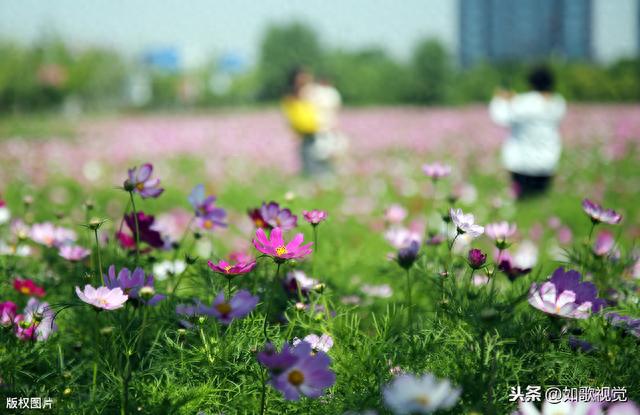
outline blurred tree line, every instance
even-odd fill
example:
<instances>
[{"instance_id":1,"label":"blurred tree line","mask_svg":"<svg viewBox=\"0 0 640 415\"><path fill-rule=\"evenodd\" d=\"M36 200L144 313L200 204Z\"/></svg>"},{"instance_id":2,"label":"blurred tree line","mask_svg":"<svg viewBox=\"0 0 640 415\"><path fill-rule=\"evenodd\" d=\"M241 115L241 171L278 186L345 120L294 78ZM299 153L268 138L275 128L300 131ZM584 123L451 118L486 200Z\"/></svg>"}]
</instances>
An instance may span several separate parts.
<instances>
[{"instance_id":1,"label":"blurred tree line","mask_svg":"<svg viewBox=\"0 0 640 415\"><path fill-rule=\"evenodd\" d=\"M0 41L0 112L24 112L57 108L89 110L133 106L145 108L169 107L182 108L259 104L277 101L286 91L287 74L295 66L303 65L312 69L317 75L334 83L348 105L385 104L456 105L472 102L486 102L497 87L524 90L528 64L523 62L483 63L470 68L459 68L446 48L436 40L426 39L416 44L408 61L396 60L383 49L374 47L357 50L349 50L324 46L315 31L304 23L293 22L268 27L261 42L259 58L254 68L239 74L219 76L214 58L200 69L185 71L165 71L146 68L142 63L129 61L114 51L97 48L75 50L54 37L29 47ZM555 69L558 91L572 101L640 101L640 58L623 60L607 66L551 58L548 64ZM136 94L147 98L136 102L130 99Z\"/></svg>"}]
</instances>

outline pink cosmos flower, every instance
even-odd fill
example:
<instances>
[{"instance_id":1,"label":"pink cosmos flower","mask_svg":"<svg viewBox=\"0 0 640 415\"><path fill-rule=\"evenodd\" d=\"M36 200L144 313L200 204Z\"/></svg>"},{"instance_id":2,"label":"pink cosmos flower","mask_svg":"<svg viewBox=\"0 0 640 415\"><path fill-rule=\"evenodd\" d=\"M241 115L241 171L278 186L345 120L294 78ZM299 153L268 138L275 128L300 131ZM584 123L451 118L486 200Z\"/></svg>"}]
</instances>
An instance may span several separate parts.
<instances>
[{"instance_id":1,"label":"pink cosmos flower","mask_svg":"<svg viewBox=\"0 0 640 415\"><path fill-rule=\"evenodd\" d=\"M434 180L437 180L449 176L451 172L451 168L449 165L443 164L437 162L432 164L424 164L422 167L424 174Z\"/></svg>"},{"instance_id":2,"label":"pink cosmos flower","mask_svg":"<svg viewBox=\"0 0 640 415\"><path fill-rule=\"evenodd\" d=\"M61 257L73 262L81 261L90 255L91 251L83 247L76 245L66 245L59 248L59 254Z\"/></svg>"},{"instance_id":3,"label":"pink cosmos flower","mask_svg":"<svg viewBox=\"0 0 640 415\"><path fill-rule=\"evenodd\" d=\"M11 213L6 204L4 200L0 199L0 225L8 222L11 218Z\"/></svg>"},{"instance_id":4,"label":"pink cosmos flower","mask_svg":"<svg viewBox=\"0 0 640 415\"><path fill-rule=\"evenodd\" d=\"M582 203L583 209L591 219L593 223L599 223L601 222L609 224L618 224L622 220L622 216L613 210L604 208L600 205L590 200L585 198Z\"/></svg>"},{"instance_id":5,"label":"pink cosmos flower","mask_svg":"<svg viewBox=\"0 0 640 415\"><path fill-rule=\"evenodd\" d=\"M46 223L34 224L29 231L29 237L35 242L50 247L58 247L75 241L77 237L74 231L62 227L58 227L49 222L44 222Z\"/></svg>"},{"instance_id":6,"label":"pink cosmos flower","mask_svg":"<svg viewBox=\"0 0 640 415\"><path fill-rule=\"evenodd\" d=\"M253 259L247 262L239 262L233 265L221 259L217 264L209 260L207 264L212 271L228 276L232 276L246 274L250 272L254 269L256 265L256 261Z\"/></svg>"},{"instance_id":7,"label":"pink cosmos flower","mask_svg":"<svg viewBox=\"0 0 640 415\"><path fill-rule=\"evenodd\" d=\"M21 340L32 340L43 341L48 339L51 334L57 331L57 326L54 321L55 313L50 307L48 303L44 302L40 303L37 299L31 298L28 302L22 314L17 315L14 319L15 331L16 336Z\"/></svg>"},{"instance_id":8,"label":"pink cosmos flower","mask_svg":"<svg viewBox=\"0 0 640 415\"><path fill-rule=\"evenodd\" d=\"M41 297L45 297L45 290L41 287L37 285L34 281L30 279L26 279L16 278L13 282L14 289L22 294L29 296Z\"/></svg>"},{"instance_id":9,"label":"pink cosmos flower","mask_svg":"<svg viewBox=\"0 0 640 415\"><path fill-rule=\"evenodd\" d=\"M313 243L302 245L304 237L302 233L297 233L288 245L283 239L281 228L277 227L271 231L270 239L262 228L257 229L256 236L253 240L253 244L257 250L273 258L277 261L284 261L290 259L295 259L302 258L308 255L312 252L311 246Z\"/></svg>"},{"instance_id":10,"label":"pink cosmos flower","mask_svg":"<svg viewBox=\"0 0 640 415\"><path fill-rule=\"evenodd\" d=\"M306 221L314 226L315 226L327 219L328 215L326 211L318 210L315 209L311 211L303 210L303 216Z\"/></svg>"},{"instance_id":11,"label":"pink cosmos flower","mask_svg":"<svg viewBox=\"0 0 640 415\"><path fill-rule=\"evenodd\" d=\"M326 334L319 336L315 334L312 334L305 336L303 340L297 339L299 338L294 338L293 342L293 346L297 346L299 344L304 341L310 344L313 351L317 353L319 351L327 353L332 347L334 343L332 337Z\"/></svg>"},{"instance_id":12,"label":"pink cosmos flower","mask_svg":"<svg viewBox=\"0 0 640 415\"><path fill-rule=\"evenodd\" d=\"M514 224L510 224L504 220L500 222L487 224L485 230L486 235L497 243L504 243L515 234L517 230L517 226Z\"/></svg>"},{"instance_id":13,"label":"pink cosmos flower","mask_svg":"<svg viewBox=\"0 0 640 415\"><path fill-rule=\"evenodd\" d=\"M456 226L458 234L468 234L472 237L476 237L484 233L484 227L479 225L475 224L475 219L473 214L464 214L461 209L456 209L450 208L449 212L451 219Z\"/></svg>"},{"instance_id":14,"label":"pink cosmos flower","mask_svg":"<svg viewBox=\"0 0 640 415\"><path fill-rule=\"evenodd\" d=\"M164 189L159 187L160 183L160 179L150 179L153 171L153 166L150 162L142 165L139 169L136 167L128 170L128 179L125 181L124 186L125 190L139 193L142 198L155 198L161 195Z\"/></svg>"},{"instance_id":15,"label":"pink cosmos flower","mask_svg":"<svg viewBox=\"0 0 640 415\"><path fill-rule=\"evenodd\" d=\"M88 284L87 284L83 290L76 286L75 289L77 295L82 301L99 309L110 310L120 309L128 299L128 295L124 294L121 288L119 287L113 289L103 286L95 288Z\"/></svg>"},{"instance_id":16,"label":"pink cosmos flower","mask_svg":"<svg viewBox=\"0 0 640 415\"><path fill-rule=\"evenodd\" d=\"M593 250L595 254L599 256L603 256L611 252L615 245L615 240L614 235L610 232L603 230L598 234L593 246Z\"/></svg>"},{"instance_id":17,"label":"pink cosmos flower","mask_svg":"<svg viewBox=\"0 0 640 415\"><path fill-rule=\"evenodd\" d=\"M385 212L385 219L389 222L394 224L398 224L402 222L406 218L408 214L405 208L398 204L393 204L387 208Z\"/></svg>"}]
</instances>

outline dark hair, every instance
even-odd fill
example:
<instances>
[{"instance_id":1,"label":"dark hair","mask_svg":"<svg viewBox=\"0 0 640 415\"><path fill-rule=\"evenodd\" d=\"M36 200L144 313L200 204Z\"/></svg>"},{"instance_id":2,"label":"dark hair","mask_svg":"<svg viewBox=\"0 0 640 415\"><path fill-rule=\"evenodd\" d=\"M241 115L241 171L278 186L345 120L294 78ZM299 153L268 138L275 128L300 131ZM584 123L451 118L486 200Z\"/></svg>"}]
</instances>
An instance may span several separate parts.
<instances>
[{"instance_id":1,"label":"dark hair","mask_svg":"<svg viewBox=\"0 0 640 415\"><path fill-rule=\"evenodd\" d=\"M533 90L541 92L549 92L553 90L554 84L554 77L552 72L549 67L545 66L538 66L531 70L528 76L528 80L529 84Z\"/></svg>"},{"instance_id":2,"label":"dark hair","mask_svg":"<svg viewBox=\"0 0 640 415\"><path fill-rule=\"evenodd\" d=\"M298 77L300 74L308 72L307 68L304 67L304 66L299 65L292 67L289 71L287 77L287 88L290 92L294 92L296 87L296 81Z\"/></svg>"}]
</instances>

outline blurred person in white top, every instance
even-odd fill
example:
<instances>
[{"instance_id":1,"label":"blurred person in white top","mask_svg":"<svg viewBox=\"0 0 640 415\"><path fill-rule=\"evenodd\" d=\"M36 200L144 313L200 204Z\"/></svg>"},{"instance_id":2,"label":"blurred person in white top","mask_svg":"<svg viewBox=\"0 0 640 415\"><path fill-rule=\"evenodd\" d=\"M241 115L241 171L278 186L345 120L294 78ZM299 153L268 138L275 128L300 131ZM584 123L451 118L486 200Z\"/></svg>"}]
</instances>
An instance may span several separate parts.
<instances>
[{"instance_id":1,"label":"blurred person in white top","mask_svg":"<svg viewBox=\"0 0 640 415\"><path fill-rule=\"evenodd\" d=\"M558 166L562 149L561 139L558 129L566 110L566 103L562 96L553 92L554 80L553 75L547 67L541 66L530 71L528 78L531 91L518 94L506 91L497 91L490 104L489 111L494 123L510 128L510 134L502 148L502 163L511 174L513 191L519 199L543 193L547 190Z\"/></svg>"},{"instance_id":2,"label":"blurred person in white top","mask_svg":"<svg viewBox=\"0 0 640 415\"><path fill-rule=\"evenodd\" d=\"M344 155L347 149L348 143L346 137L338 130L338 120L339 112L342 106L342 99L338 90L326 79L323 79L309 84L304 87L301 92L301 96L312 104L316 108L317 126L316 141L314 150L317 156L323 159L335 159Z\"/></svg>"}]
</instances>

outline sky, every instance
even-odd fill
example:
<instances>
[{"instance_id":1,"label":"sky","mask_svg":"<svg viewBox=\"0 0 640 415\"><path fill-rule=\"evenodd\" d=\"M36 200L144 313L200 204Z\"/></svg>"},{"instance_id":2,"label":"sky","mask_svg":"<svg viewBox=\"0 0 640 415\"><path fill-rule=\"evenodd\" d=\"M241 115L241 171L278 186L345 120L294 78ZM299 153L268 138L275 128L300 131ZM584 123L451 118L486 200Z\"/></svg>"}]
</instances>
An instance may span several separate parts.
<instances>
[{"instance_id":1,"label":"sky","mask_svg":"<svg viewBox=\"0 0 640 415\"><path fill-rule=\"evenodd\" d=\"M314 27L325 44L350 48L366 46L382 46L395 56L401 58L408 57L414 44L423 37L437 37L451 48L455 49L457 20L455 0L241 0L229 1L207 0L94 0L90 1L82 0L2 0L0 4L0 35L28 42L53 32L79 46L95 44L111 46L129 53L135 53L148 46L177 46L194 54L215 52L236 51L250 61L255 59L262 34L269 23L290 21L294 19L306 21Z\"/></svg>"},{"instance_id":2,"label":"sky","mask_svg":"<svg viewBox=\"0 0 640 415\"><path fill-rule=\"evenodd\" d=\"M115 48L132 55L148 47L172 46L180 48L187 61L197 62L211 53L235 52L250 62L255 62L261 37L268 24L298 19L310 23L316 30L325 44L347 48L381 46L399 59L407 58L417 41L426 37L438 37L454 54L457 48L458 0L163 0L0 0L0 36L28 43L55 32L75 46L101 45ZM594 43L596 58L606 61L637 52L640 39L638 32L640 0L594 0Z\"/></svg>"}]
</instances>

